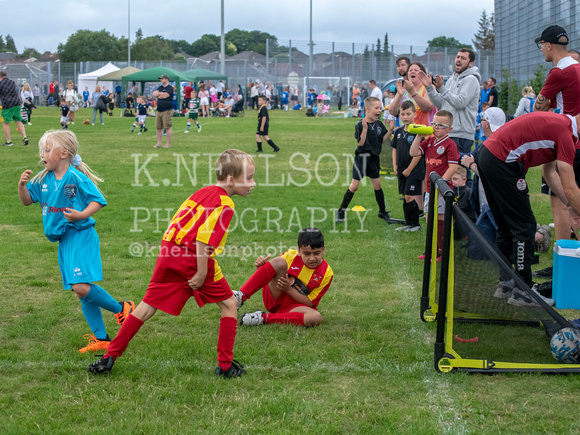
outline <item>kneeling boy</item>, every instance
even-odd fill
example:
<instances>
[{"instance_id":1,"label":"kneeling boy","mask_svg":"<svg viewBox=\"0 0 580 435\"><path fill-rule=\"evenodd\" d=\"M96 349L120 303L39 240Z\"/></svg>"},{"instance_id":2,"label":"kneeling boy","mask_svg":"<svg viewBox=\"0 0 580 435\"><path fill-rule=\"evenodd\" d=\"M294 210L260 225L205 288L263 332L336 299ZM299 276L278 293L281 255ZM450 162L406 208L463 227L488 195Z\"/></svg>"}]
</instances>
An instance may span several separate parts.
<instances>
[{"instance_id":1,"label":"kneeling boy","mask_svg":"<svg viewBox=\"0 0 580 435\"><path fill-rule=\"evenodd\" d=\"M298 234L298 250L291 249L280 256L268 261L270 255L258 258L255 263L257 270L243 286L239 291L234 291L239 307L254 294L261 289L266 312L260 310L242 315L240 325L252 326L264 324L281 323L288 323L308 327L319 326L323 318L317 310L318 303L328 289L333 279L333 270L323 258L325 251L324 236L318 228L305 228Z\"/></svg>"}]
</instances>

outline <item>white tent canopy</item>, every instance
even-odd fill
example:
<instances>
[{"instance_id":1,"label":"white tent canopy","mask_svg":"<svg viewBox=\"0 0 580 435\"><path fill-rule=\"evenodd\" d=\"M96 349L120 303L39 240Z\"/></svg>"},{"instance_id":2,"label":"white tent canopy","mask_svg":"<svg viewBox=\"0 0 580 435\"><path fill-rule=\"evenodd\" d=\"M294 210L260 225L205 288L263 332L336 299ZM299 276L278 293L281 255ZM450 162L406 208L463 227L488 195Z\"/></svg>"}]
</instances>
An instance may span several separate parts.
<instances>
[{"instance_id":1,"label":"white tent canopy","mask_svg":"<svg viewBox=\"0 0 580 435\"><path fill-rule=\"evenodd\" d=\"M87 86L91 96L94 91L97 84L98 77L102 76L111 72L117 71L121 69L116 66L110 62L105 65L99 69L85 74L79 74L77 83L78 85L78 90L81 95ZM113 92L113 81L99 81L99 85L101 88L106 85L106 89Z\"/></svg>"}]
</instances>

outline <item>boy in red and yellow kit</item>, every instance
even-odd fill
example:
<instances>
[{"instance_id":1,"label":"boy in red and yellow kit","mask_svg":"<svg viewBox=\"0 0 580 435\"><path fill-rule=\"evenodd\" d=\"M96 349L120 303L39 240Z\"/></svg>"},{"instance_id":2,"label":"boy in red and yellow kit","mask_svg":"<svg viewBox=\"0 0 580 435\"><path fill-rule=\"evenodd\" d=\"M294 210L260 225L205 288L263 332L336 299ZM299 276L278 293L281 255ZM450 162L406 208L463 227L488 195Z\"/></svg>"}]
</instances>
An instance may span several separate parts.
<instances>
[{"instance_id":1,"label":"boy in red and yellow kit","mask_svg":"<svg viewBox=\"0 0 580 435\"><path fill-rule=\"evenodd\" d=\"M259 257L255 263L257 270L243 286L239 291L234 291L239 307L254 294L261 289L266 312L260 310L242 315L239 325L254 326L262 324L287 323L308 327L318 326L322 321L322 317L317 310L318 303L328 289L333 279L333 271L323 258L325 251L324 236L318 228L305 228L298 235L298 250L291 249L280 256L268 261L269 257Z\"/></svg>"},{"instance_id":2,"label":"boy in red and yellow kit","mask_svg":"<svg viewBox=\"0 0 580 435\"><path fill-rule=\"evenodd\" d=\"M255 185L254 177L255 165L251 156L239 150L232 149L222 152L216 163L217 183L199 190L184 202L174 216L164 235L154 272L142 302L128 318L102 358L88 367L91 373L103 373L110 372L116 359L121 356L142 325L159 310L178 316L189 298L194 297L199 307L207 303L216 303L221 311L221 316L217 348L218 362L215 375L228 378L240 376L246 373L243 367L232 358L237 326L237 302L214 257L223 251L229 227L234 211L233 195L247 196Z\"/></svg>"}]
</instances>

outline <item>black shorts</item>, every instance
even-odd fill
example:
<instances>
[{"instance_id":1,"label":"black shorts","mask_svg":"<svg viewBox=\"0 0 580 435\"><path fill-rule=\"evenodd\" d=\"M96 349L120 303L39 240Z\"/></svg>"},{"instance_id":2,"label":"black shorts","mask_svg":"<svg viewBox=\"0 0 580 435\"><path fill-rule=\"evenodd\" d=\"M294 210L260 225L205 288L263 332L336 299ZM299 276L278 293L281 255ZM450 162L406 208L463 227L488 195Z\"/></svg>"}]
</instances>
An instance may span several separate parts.
<instances>
[{"instance_id":1,"label":"black shorts","mask_svg":"<svg viewBox=\"0 0 580 435\"><path fill-rule=\"evenodd\" d=\"M422 186L423 178L411 177L404 177L400 175L398 177L398 188L399 194L403 195L412 196L422 196Z\"/></svg>"},{"instance_id":2,"label":"black shorts","mask_svg":"<svg viewBox=\"0 0 580 435\"><path fill-rule=\"evenodd\" d=\"M268 136L268 127L266 124L263 131L260 131L258 127L258 129L256 133L257 135L264 136Z\"/></svg>"},{"instance_id":3,"label":"black shorts","mask_svg":"<svg viewBox=\"0 0 580 435\"><path fill-rule=\"evenodd\" d=\"M353 173L352 178L360 181L364 176L368 177L372 179L376 179L380 177L380 161L379 156L374 155L369 153L362 153L357 155L356 153L353 165Z\"/></svg>"},{"instance_id":4,"label":"black shorts","mask_svg":"<svg viewBox=\"0 0 580 435\"><path fill-rule=\"evenodd\" d=\"M573 165L574 172L575 176L575 180L578 187L580 187L580 149L576 149ZM541 193L544 194L555 196L547 184L544 178L542 176L541 185Z\"/></svg>"}]
</instances>

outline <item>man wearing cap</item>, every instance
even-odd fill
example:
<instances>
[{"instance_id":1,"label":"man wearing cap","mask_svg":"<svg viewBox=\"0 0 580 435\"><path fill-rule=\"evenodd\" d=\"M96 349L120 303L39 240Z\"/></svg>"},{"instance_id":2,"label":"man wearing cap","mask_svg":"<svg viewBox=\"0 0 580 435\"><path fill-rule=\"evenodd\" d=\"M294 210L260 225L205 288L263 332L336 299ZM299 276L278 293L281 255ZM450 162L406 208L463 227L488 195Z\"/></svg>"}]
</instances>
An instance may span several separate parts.
<instances>
[{"instance_id":1,"label":"man wearing cap","mask_svg":"<svg viewBox=\"0 0 580 435\"><path fill-rule=\"evenodd\" d=\"M534 105L534 111L547 111L551 109L558 109L561 113L573 116L580 114L580 65L569 55L568 48L569 38L564 28L554 25L545 29L535 42L543 54L546 62L552 62L554 66L550 71ZM551 207L554 219L555 240L570 239L570 228L575 225L571 222L567 208L553 192L550 196ZM542 193L550 194L548 187L542 182ZM576 158L576 165L580 165L580 153ZM544 270L543 273L549 273L549 270Z\"/></svg>"},{"instance_id":2,"label":"man wearing cap","mask_svg":"<svg viewBox=\"0 0 580 435\"><path fill-rule=\"evenodd\" d=\"M162 145L163 129L166 129L167 142L164 148L169 148L171 144L172 134L173 102L173 87L169 82L169 76L165 74L159 77L161 84L152 94L153 97L157 99L156 128L157 134L157 143L154 147L159 149Z\"/></svg>"},{"instance_id":3,"label":"man wearing cap","mask_svg":"<svg viewBox=\"0 0 580 435\"><path fill-rule=\"evenodd\" d=\"M531 208L525 176L530 167L541 166L544 177L552 190L566 205L571 216L576 220L580 220L580 190L575 181L573 165L578 138L577 123L580 116L574 117L551 113L533 112L507 123L486 140L477 156L477 168L483 185L490 209L497 223L497 246L507 260L515 266L515 270L528 286L532 286L531 266L533 261L535 245L536 222ZM512 281L511 288L505 283L500 283L495 297L508 298L510 304L524 306L535 305L535 301L526 293L514 290Z\"/></svg>"},{"instance_id":4,"label":"man wearing cap","mask_svg":"<svg viewBox=\"0 0 580 435\"><path fill-rule=\"evenodd\" d=\"M6 139L4 146L12 146L13 144L11 140L10 125L9 123L13 120L23 137L23 144L27 146L29 142L25 132L25 128L22 122L21 111L21 100L15 83L7 77L7 72L3 69L0 73L0 99L2 103L2 110L1 114L3 119L3 128Z\"/></svg>"}]
</instances>

